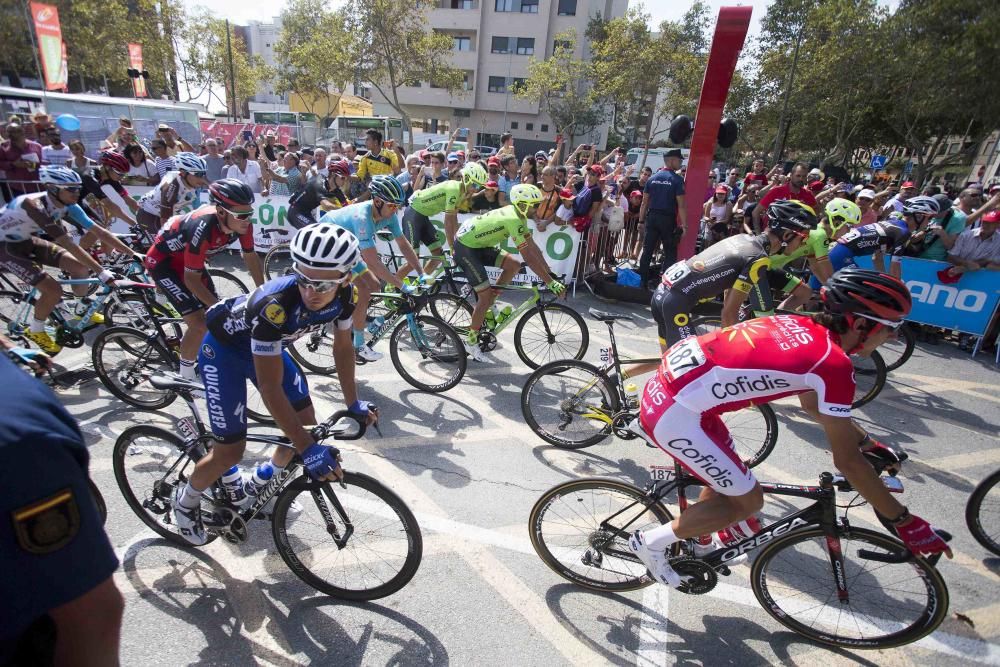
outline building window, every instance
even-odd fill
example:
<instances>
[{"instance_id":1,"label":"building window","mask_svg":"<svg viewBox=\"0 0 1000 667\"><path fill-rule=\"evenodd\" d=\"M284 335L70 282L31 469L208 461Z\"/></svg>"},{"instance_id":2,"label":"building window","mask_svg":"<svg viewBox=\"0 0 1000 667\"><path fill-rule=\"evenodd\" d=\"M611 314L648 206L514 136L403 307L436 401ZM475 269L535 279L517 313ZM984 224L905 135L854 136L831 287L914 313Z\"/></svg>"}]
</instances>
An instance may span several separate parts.
<instances>
[{"instance_id":1,"label":"building window","mask_svg":"<svg viewBox=\"0 0 1000 667\"><path fill-rule=\"evenodd\" d=\"M960 148L960 144L958 143L953 143L949 145L948 149L947 154L954 154L958 153Z\"/></svg>"},{"instance_id":2,"label":"building window","mask_svg":"<svg viewBox=\"0 0 1000 667\"><path fill-rule=\"evenodd\" d=\"M558 0L558 15L563 16L572 16L576 15L577 5L577 0Z\"/></svg>"},{"instance_id":3,"label":"building window","mask_svg":"<svg viewBox=\"0 0 1000 667\"><path fill-rule=\"evenodd\" d=\"M441 0L439 7L443 9L474 9L474 0Z\"/></svg>"},{"instance_id":4,"label":"building window","mask_svg":"<svg viewBox=\"0 0 1000 667\"><path fill-rule=\"evenodd\" d=\"M515 0L495 0L495 12L514 12Z\"/></svg>"},{"instance_id":5,"label":"building window","mask_svg":"<svg viewBox=\"0 0 1000 667\"><path fill-rule=\"evenodd\" d=\"M511 121L510 125L510 129L513 130L517 130L519 125L517 121Z\"/></svg>"},{"instance_id":6,"label":"building window","mask_svg":"<svg viewBox=\"0 0 1000 667\"><path fill-rule=\"evenodd\" d=\"M456 108L454 111L454 116L457 118L467 118L471 116L471 109L460 109Z\"/></svg>"},{"instance_id":7,"label":"building window","mask_svg":"<svg viewBox=\"0 0 1000 667\"><path fill-rule=\"evenodd\" d=\"M470 71L463 71L463 78L462 89L466 91L471 91L473 88L474 72ZM457 110L456 113L457 116Z\"/></svg>"},{"instance_id":8,"label":"building window","mask_svg":"<svg viewBox=\"0 0 1000 667\"><path fill-rule=\"evenodd\" d=\"M488 92L505 93L507 89L506 84L506 78L501 76L490 76L488 80Z\"/></svg>"},{"instance_id":9,"label":"building window","mask_svg":"<svg viewBox=\"0 0 1000 667\"><path fill-rule=\"evenodd\" d=\"M521 0L520 7L521 13L538 13L539 9L539 0Z\"/></svg>"},{"instance_id":10,"label":"building window","mask_svg":"<svg viewBox=\"0 0 1000 667\"><path fill-rule=\"evenodd\" d=\"M496 53L505 54L510 53L510 38L505 36L493 36L491 42L491 52Z\"/></svg>"},{"instance_id":11,"label":"building window","mask_svg":"<svg viewBox=\"0 0 1000 667\"><path fill-rule=\"evenodd\" d=\"M534 51L534 38L517 38L517 47L516 53L519 55L533 55Z\"/></svg>"},{"instance_id":12,"label":"building window","mask_svg":"<svg viewBox=\"0 0 1000 667\"><path fill-rule=\"evenodd\" d=\"M453 45L454 50L459 51L471 51L471 41L470 37L464 36L457 36L453 38L454 47Z\"/></svg>"},{"instance_id":13,"label":"building window","mask_svg":"<svg viewBox=\"0 0 1000 667\"><path fill-rule=\"evenodd\" d=\"M553 41L553 53L561 49L570 49L572 45L569 40L557 40L559 39Z\"/></svg>"},{"instance_id":14,"label":"building window","mask_svg":"<svg viewBox=\"0 0 1000 667\"><path fill-rule=\"evenodd\" d=\"M548 125L546 124L541 124L540 129L541 132L546 133L549 131Z\"/></svg>"},{"instance_id":15,"label":"building window","mask_svg":"<svg viewBox=\"0 0 1000 667\"><path fill-rule=\"evenodd\" d=\"M521 78L515 77L510 80L510 90L515 93L524 88L526 84L526 78Z\"/></svg>"},{"instance_id":16,"label":"building window","mask_svg":"<svg viewBox=\"0 0 1000 667\"><path fill-rule=\"evenodd\" d=\"M526 130L527 131L533 131L534 128L533 123L529 123L531 122L527 123L526 124L525 128Z\"/></svg>"}]
</instances>

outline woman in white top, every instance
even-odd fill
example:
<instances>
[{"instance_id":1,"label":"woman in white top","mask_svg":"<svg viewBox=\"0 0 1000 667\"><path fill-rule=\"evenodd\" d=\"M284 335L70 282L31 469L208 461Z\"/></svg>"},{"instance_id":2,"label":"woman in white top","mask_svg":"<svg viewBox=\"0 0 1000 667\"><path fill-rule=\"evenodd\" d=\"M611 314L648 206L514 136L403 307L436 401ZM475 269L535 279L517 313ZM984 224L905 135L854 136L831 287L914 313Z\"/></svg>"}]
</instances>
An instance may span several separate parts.
<instances>
[{"instance_id":1,"label":"woman in white top","mask_svg":"<svg viewBox=\"0 0 1000 667\"><path fill-rule=\"evenodd\" d=\"M97 163L85 155L85 145L78 139L74 139L68 144L71 156L65 164L82 176L90 173Z\"/></svg>"},{"instance_id":2,"label":"woman in white top","mask_svg":"<svg viewBox=\"0 0 1000 667\"><path fill-rule=\"evenodd\" d=\"M121 181L127 185L139 185L144 186L153 184L156 180L157 174L154 163L147 157L141 146L133 144L125 147L124 154L129 162L130 167L128 173Z\"/></svg>"},{"instance_id":3,"label":"woman in white top","mask_svg":"<svg viewBox=\"0 0 1000 667\"><path fill-rule=\"evenodd\" d=\"M254 193L259 193L263 191L262 175L260 165L255 161L248 160L249 156L247 150L243 147L238 146L231 149L231 155L233 163L228 169L225 175L228 178L234 178L248 185Z\"/></svg>"},{"instance_id":4,"label":"woman in white top","mask_svg":"<svg viewBox=\"0 0 1000 667\"><path fill-rule=\"evenodd\" d=\"M716 224L720 223L728 225L732 216L732 203L728 201L729 189L726 185L720 184L715 188L713 197L705 203L703 215L709 224Z\"/></svg>"}]
</instances>

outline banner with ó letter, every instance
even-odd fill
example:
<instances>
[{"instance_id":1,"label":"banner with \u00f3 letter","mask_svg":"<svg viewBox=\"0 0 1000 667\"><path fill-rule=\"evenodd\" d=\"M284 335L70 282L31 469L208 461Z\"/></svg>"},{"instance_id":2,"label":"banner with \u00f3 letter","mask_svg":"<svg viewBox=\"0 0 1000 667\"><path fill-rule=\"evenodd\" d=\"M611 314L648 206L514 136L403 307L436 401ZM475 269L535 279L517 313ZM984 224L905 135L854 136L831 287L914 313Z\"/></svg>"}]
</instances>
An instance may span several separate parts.
<instances>
[{"instance_id":1,"label":"banner with \u00f3 letter","mask_svg":"<svg viewBox=\"0 0 1000 667\"><path fill-rule=\"evenodd\" d=\"M61 90L66 88L68 79L67 73L63 66L64 50L57 7L41 3L29 2L37 39L46 90Z\"/></svg>"},{"instance_id":2,"label":"banner with \u00f3 letter","mask_svg":"<svg viewBox=\"0 0 1000 667\"><path fill-rule=\"evenodd\" d=\"M142 45L138 43L128 43L127 48L130 68L142 72L143 68L143 58ZM135 97L143 98L148 96L145 79L141 76L132 79Z\"/></svg>"}]
</instances>

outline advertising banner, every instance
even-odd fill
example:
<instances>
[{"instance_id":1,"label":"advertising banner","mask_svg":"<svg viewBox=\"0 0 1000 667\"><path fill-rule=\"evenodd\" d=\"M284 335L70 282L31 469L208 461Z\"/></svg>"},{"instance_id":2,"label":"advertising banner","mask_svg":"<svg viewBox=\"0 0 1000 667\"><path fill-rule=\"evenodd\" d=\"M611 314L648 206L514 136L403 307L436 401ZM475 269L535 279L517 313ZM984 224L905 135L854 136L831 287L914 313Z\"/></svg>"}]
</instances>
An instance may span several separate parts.
<instances>
[{"instance_id":1,"label":"advertising banner","mask_svg":"<svg viewBox=\"0 0 1000 667\"><path fill-rule=\"evenodd\" d=\"M46 90L62 90L66 88L68 78L64 63L64 47L62 39L57 7L41 3L31 2L29 4L36 34Z\"/></svg>"},{"instance_id":2,"label":"advertising banner","mask_svg":"<svg viewBox=\"0 0 1000 667\"><path fill-rule=\"evenodd\" d=\"M141 72L143 69L143 58L142 45L138 43L128 43L127 48L130 68L137 70ZM132 83L135 96L139 98L144 98L148 96L145 79L140 76L132 79Z\"/></svg>"},{"instance_id":3,"label":"advertising banner","mask_svg":"<svg viewBox=\"0 0 1000 667\"><path fill-rule=\"evenodd\" d=\"M201 124L202 134L206 137L211 137L222 140L225 148L230 148L237 145L242 145L246 142L245 132L249 132L255 139L268 131L276 132L276 144L287 145L289 140L296 136L296 127L287 125L275 125L244 123L230 123L217 121L203 120Z\"/></svg>"}]
</instances>

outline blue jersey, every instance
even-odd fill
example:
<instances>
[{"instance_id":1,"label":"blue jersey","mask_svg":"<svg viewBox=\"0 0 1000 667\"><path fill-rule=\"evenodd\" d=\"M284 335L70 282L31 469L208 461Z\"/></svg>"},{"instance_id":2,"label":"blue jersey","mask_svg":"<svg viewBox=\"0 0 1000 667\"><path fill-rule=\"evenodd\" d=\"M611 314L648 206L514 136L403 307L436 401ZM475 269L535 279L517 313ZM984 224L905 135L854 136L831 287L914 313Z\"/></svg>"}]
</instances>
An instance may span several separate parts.
<instances>
[{"instance_id":1,"label":"blue jersey","mask_svg":"<svg viewBox=\"0 0 1000 667\"><path fill-rule=\"evenodd\" d=\"M75 422L48 388L16 366L5 354L0 354L0 386L5 387L5 408L0 414L0 470L4 471L0 505L0 571L6 574L0 580L0 663L7 664L15 641L34 622L51 610L77 598L109 578L117 568L118 562L103 528L87 482L88 453Z\"/></svg>"},{"instance_id":2,"label":"blue jersey","mask_svg":"<svg viewBox=\"0 0 1000 667\"><path fill-rule=\"evenodd\" d=\"M376 223L372 216L372 201L368 201L351 205L325 213L318 222L325 223L332 223L349 230L358 238L360 249L375 248L376 231L387 229L395 239L402 236L401 224L397 214Z\"/></svg>"}]
</instances>

